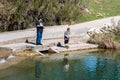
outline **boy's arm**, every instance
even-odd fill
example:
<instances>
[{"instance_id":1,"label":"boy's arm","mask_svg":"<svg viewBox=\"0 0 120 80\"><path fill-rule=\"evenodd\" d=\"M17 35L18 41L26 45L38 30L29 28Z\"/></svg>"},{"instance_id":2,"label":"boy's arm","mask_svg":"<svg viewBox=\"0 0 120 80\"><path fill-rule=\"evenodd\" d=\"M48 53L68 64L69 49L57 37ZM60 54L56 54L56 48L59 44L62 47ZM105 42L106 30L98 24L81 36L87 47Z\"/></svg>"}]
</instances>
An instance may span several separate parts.
<instances>
[{"instance_id":1,"label":"boy's arm","mask_svg":"<svg viewBox=\"0 0 120 80\"><path fill-rule=\"evenodd\" d=\"M69 36L67 32L66 33L65 31L64 36L68 38Z\"/></svg>"}]
</instances>

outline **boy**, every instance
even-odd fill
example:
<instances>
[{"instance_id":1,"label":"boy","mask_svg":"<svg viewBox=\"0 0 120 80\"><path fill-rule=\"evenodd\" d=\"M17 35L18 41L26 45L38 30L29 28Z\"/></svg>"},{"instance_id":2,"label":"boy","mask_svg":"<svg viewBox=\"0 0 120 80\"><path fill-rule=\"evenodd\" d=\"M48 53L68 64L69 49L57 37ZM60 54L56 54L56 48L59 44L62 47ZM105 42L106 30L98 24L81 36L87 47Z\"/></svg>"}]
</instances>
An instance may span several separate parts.
<instances>
[{"instance_id":1,"label":"boy","mask_svg":"<svg viewBox=\"0 0 120 80\"><path fill-rule=\"evenodd\" d=\"M67 31L65 31L64 36L64 43L65 45L69 43L70 33L70 28L67 28Z\"/></svg>"}]
</instances>

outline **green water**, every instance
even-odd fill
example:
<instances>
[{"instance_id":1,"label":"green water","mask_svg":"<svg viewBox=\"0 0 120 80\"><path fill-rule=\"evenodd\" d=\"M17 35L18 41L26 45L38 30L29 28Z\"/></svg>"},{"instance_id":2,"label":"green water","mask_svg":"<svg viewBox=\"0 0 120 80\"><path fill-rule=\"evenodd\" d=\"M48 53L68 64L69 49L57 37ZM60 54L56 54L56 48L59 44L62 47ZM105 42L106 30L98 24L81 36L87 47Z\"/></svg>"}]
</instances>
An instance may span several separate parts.
<instances>
[{"instance_id":1,"label":"green water","mask_svg":"<svg viewBox=\"0 0 120 80\"><path fill-rule=\"evenodd\" d=\"M77 54L70 54L67 56L67 60L65 62L64 55L51 55L50 57L44 58L35 57L33 58L28 58L20 63L3 70L0 70L0 80L120 80L120 51L100 51L96 52L90 52L79 54L79 52L74 52ZM69 67L67 68L64 67L67 65L69 64Z\"/></svg>"}]
</instances>

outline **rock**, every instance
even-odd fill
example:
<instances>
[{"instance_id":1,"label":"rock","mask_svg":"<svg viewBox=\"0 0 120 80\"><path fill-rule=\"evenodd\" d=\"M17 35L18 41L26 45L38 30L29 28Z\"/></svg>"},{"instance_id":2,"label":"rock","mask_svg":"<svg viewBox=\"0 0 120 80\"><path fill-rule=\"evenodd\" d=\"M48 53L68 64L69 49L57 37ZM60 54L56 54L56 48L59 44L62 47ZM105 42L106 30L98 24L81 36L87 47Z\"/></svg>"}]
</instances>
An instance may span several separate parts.
<instances>
[{"instance_id":1,"label":"rock","mask_svg":"<svg viewBox=\"0 0 120 80\"><path fill-rule=\"evenodd\" d=\"M24 51L22 52L18 52L14 53L14 55L19 56L39 56L37 55L42 56L43 56L45 55L41 53L36 51Z\"/></svg>"},{"instance_id":2,"label":"rock","mask_svg":"<svg viewBox=\"0 0 120 80\"><path fill-rule=\"evenodd\" d=\"M50 47L48 50L48 52L55 53L59 53L59 51L54 47Z\"/></svg>"},{"instance_id":3,"label":"rock","mask_svg":"<svg viewBox=\"0 0 120 80\"><path fill-rule=\"evenodd\" d=\"M42 56L46 56L40 52L36 50L35 52L40 55Z\"/></svg>"},{"instance_id":4,"label":"rock","mask_svg":"<svg viewBox=\"0 0 120 80\"><path fill-rule=\"evenodd\" d=\"M91 36L95 34L96 34L109 33L107 32L113 29L114 29L112 24L110 23L105 23L107 24L103 24L103 25L99 27L95 27L88 30L87 33L90 37Z\"/></svg>"}]
</instances>

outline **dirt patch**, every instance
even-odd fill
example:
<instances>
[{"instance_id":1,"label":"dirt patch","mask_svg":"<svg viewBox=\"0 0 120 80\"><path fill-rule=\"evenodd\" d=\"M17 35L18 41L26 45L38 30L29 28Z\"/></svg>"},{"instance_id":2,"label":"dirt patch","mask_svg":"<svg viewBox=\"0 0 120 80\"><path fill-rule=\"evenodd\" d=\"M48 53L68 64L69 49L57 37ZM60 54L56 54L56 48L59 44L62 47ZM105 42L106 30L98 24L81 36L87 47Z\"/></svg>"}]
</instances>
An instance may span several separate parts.
<instances>
[{"instance_id":1,"label":"dirt patch","mask_svg":"<svg viewBox=\"0 0 120 80\"><path fill-rule=\"evenodd\" d=\"M13 52L10 50L0 50L0 59L5 58L6 58Z\"/></svg>"}]
</instances>

